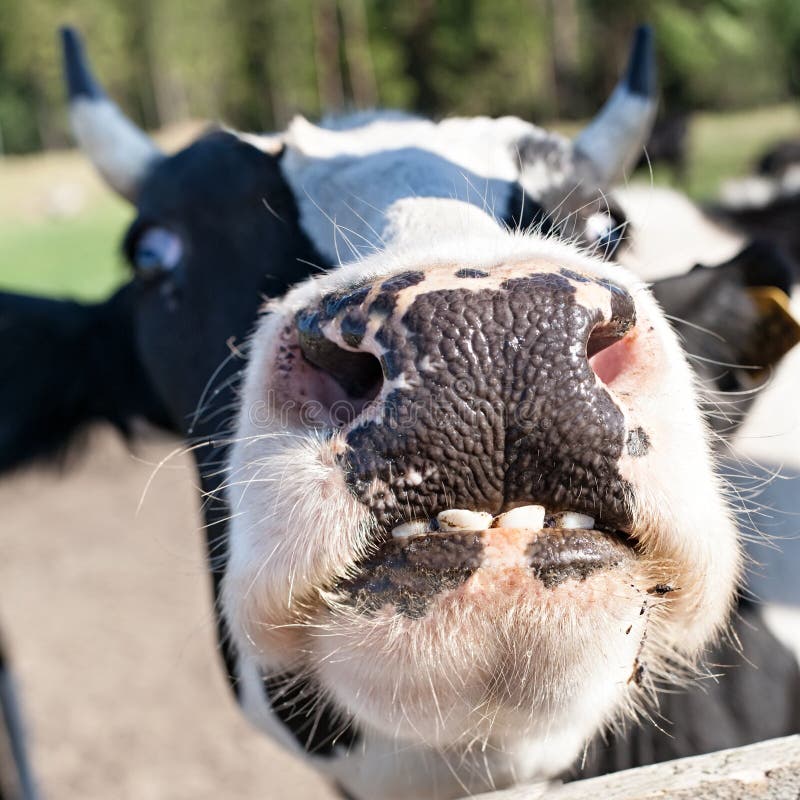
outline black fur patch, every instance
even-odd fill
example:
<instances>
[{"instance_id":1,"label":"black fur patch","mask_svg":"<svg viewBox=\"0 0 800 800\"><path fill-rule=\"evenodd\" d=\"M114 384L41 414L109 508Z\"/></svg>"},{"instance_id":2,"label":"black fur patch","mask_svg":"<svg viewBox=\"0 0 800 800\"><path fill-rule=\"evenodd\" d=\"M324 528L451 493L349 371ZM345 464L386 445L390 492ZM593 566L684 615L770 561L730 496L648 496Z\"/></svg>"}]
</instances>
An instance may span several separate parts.
<instances>
[{"instance_id":1,"label":"black fur patch","mask_svg":"<svg viewBox=\"0 0 800 800\"><path fill-rule=\"evenodd\" d=\"M765 348L762 336L763 315L748 292L750 287L771 286L789 294L796 277L796 264L773 242L753 242L726 263L711 266L696 264L689 273L656 281L651 290L679 334L693 369L706 387L721 392L738 392L724 399L722 407L729 411L721 415L718 399L701 400L701 407L713 428L719 433L730 435L739 425L756 396L752 390L752 379L759 379L758 371L740 370L720 365L740 364L773 367L784 353L774 350L775 338ZM793 223L792 232L799 227ZM800 211L799 202L794 211Z\"/></svg>"},{"instance_id":2,"label":"black fur patch","mask_svg":"<svg viewBox=\"0 0 800 800\"><path fill-rule=\"evenodd\" d=\"M393 276L385 281L381 286L381 292L388 292L395 293L401 290L421 283L425 277L424 273L419 271L408 271Z\"/></svg>"},{"instance_id":3,"label":"black fur patch","mask_svg":"<svg viewBox=\"0 0 800 800\"><path fill-rule=\"evenodd\" d=\"M282 674L263 677L263 685L268 701L274 712L302 748L310 754L318 757L331 758L336 754L337 747L349 751L361 738L351 719L336 709L330 702L326 701L323 693L308 679L289 673Z\"/></svg>"},{"instance_id":4,"label":"black fur patch","mask_svg":"<svg viewBox=\"0 0 800 800\"><path fill-rule=\"evenodd\" d=\"M637 427L629 432L626 444L627 451L631 456L638 457L646 455L649 450L650 444L650 440L643 428Z\"/></svg>"},{"instance_id":5,"label":"black fur patch","mask_svg":"<svg viewBox=\"0 0 800 800\"><path fill-rule=\"evenodd\" d=\"M393 540L383 547L378 554L360 565L358 577L339 584L338 588L349 603L360 609L374 612L386 605L393 605L398 612L410 618L425 617L431 600L441 592L454 589L464 583L480 565L483 546L480 535L473 533L447 533L416 537L410 540Z\"/></svg>"},{"instance_id":6,"label":"black fur patch","mask_svg":"<svg viewBox=\"0 0 800 800\"><path fill-rule=\"evenodd\" d=\"M127 436L136 417L143 418L159 427L172 429L172 422L140 360L135 341L135 310L137 295L136 288L129 283L103 303L87 304L0 292L0 373L3 385L0 391L0 474L34 460L64 454L90 423L105 420Z\"/></svg>"},{"instance_id":7,"label":"black fur patch","mask_svg":"<svg viewBox=\"0 0 800 800\"><path fill-rule=\"evenodd\" d=\"M565 268L561 268L559 272L562 276L574 281L582 283L590 283L592 279L587 276L577 273L569 269Z\"/></svg>"},{"instance_id":8,"label":"black fur patch","mask_svg":"<svg viewBox=\"0 0 800 800\"><path fill-rule=\"evenodd\" d=\"M548 235L552 230L552 220L544 207L525 191L519 183L515 183L511 189L507 210L503 221L511 230L524 231L535 230Z\"/></svg>"},{"instance_id":9,"label":"black fur patch","mask_svg":"<svg viewBox=\"0 0 800 800\"><path fill-rule=\"evenodd\" d=\"M628 555L623 544L616 536L592 530L567 529L559 532L552 532L537 537L529 546L526 554L536 577L542 581L547 588L552 588L571 578L583 580L597 570L616 566Z\"/></svg>"},{"instance_id":10,"label":"black fur patch","mask_svg":"<svg viewBox=\"0 0 800 800\"><path fill-rule=\"evenodd\" d=\"M340 329L344 342L352 347L359 347L366 332L366 316L361 312L354 310L346 315L341 322Z\"/></svg>"},{"instance_id":11,"label":"black fur patch","mask_svg":"<svg viewBox=\"0 0 800 800\"><path fill-rule=\"evenodd\" d=\"M362 304L370 290L371 286L364 286L344 293L334 294L329 294L322 298L321 303L327 317L334 317L343 310L354 306L358 306Z\"/></svg>"},{"instance_id":12,"label":"black fur patch","mask_svg":"<svg viewBox=\"0 0 800 800\"><path fill-rule=\"evenodd\" d=\"M488 273L482 270L469 268L463 268L456 271L453 275L457 278L466 279L479 279L488 277Z\"/></svg>"}]
</instances>

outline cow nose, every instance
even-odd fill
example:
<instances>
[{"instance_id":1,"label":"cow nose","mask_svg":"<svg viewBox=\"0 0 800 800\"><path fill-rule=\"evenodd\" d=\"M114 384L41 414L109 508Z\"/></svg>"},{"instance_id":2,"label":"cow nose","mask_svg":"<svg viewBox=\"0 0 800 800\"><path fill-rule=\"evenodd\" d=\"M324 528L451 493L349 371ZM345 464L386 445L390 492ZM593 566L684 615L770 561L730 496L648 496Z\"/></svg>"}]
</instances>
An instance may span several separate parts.
<instances>
[{"instance_id":1,"label":"cow nose","mask_svg":"<svg viewBox=\"0 0 800 800\"><path fill-rule=\"evenodd\" d=\"M519 266L490 271L444 268L405 273L323 297L319 303L298 313L296 323L303 358L334 381L348 399L352 413L341 425L346 444L340 462L352 490L373 512L380 524L390 526L448 508L465 508L496 513L533 500L553 509L577 509L617 523L626 515L624 489L616 468L627 438L624 415L606 385L619 368L619 356L607 356L635 325L635 305L629 292L607 280L548 266Z\"/></svg>"}]
</instances>

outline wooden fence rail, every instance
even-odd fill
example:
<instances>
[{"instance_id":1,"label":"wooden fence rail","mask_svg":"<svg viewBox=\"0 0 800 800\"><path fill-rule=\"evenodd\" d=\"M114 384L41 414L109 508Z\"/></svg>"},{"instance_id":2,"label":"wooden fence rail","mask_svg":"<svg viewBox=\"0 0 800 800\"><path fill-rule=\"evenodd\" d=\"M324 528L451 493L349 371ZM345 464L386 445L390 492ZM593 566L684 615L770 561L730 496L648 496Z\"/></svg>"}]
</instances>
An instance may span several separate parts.
<instances>
[{"instance_id":1,"label":"wooden fence rail","mask_svg":"<svg viewBox=\"0 0 800 800\"><path fill-rule=\"evenodd\" d=\"M751 745L629 770L555 787L541 784L481 795L474 800L752 800L800 800L800 734Z\"/></svg>"}]
</instances>

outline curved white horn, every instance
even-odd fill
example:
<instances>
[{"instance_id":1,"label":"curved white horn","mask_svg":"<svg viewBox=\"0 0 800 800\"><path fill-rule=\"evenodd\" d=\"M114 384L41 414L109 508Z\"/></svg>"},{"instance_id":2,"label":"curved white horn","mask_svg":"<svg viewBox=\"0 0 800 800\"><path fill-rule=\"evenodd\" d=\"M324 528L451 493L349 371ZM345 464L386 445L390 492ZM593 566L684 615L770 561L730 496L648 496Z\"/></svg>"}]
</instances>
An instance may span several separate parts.
<instances>
[{"instance_id":1,"label":"curved white horn","mask_svg":"<svg viewBox=\"0 0 800 800\"><path fill-rule=\"evenodd\" d=\"M609 185L622 178L625 173L638 159L651 131L657 108L657 74L653 31L648 25L638 26L635 33L626 72L603 107L589 124L575 139L574 146L576 154L588 160L602 183Z\"/></svg>"},{"instance_id":2,"label":"curved white horn","mask_svg":"<svg viewBox=\"0 0 800 800\"><path fill-rule=\"evenodd\" d=\"M78 144L111 187L131 202L135 202L142 179L156 160L163 156L148 136L130 121L106 95L92 74L83 51L83 45L76 30L64 26L61 31L64 71L68 91L69 113L73 131Z\"/></svg>"}]
</instances>

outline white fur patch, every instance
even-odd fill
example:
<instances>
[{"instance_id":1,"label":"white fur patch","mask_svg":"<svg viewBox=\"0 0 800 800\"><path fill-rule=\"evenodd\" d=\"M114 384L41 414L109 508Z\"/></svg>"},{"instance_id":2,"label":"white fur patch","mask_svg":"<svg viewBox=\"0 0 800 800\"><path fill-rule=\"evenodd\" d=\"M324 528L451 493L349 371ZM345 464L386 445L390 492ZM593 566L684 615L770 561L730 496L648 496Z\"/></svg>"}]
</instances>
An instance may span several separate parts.
<instances>
[{"instance_id":1,"label":"white fur patch","mask_svg":"<svg viewBox=\"0 0 800 800\"><path fill-rule=\"evenodd\" d=\"M753 175L742 178L728 180L723 183L720 194L722 202L732 210L754 209L765 207L770 203L797 193L800 188L800 165L794 164L788 167L780 177L768 177L760 175Z\"/></svg>"},{"instance_id":2,"label":"white fur patch","mask_svg":"<svg viewBox=\"0 0 800 800\"><path fill-rule=\"evenodd\" d=\"M520 178L519 142L527 137L544 140L549 134L517 118L455 118L436 123L415 118L387 120L379 116L358 127L339 130L315 126L299 116L287 130L283 170L299 204L301 224L322 254L334 264L345 263L389 246L394 232L387 227L391 207L399 201L414 198L440 198L473 205L496 219L506 217L515 182ZM542 176L532 163L526 171L526 188L533 192L541 191L549 184L564 180L547 169Z\"/></svg>"},{"instance_id":3,"label":"white fur patch","mask_svg":"<svg viewBox=\"0 0 800 800\"><path fill-rule=\"evenodd\" d=\"M717 224L704 215L685 195L668 188L634 184L615 189L614 195L631 223L633 234L628 248L621 252L620 261L643 279L650 281L684 273L697 263L711 265L725 262L740 252L747 242L743 236Z\"/></svg>"}]
</instances>

